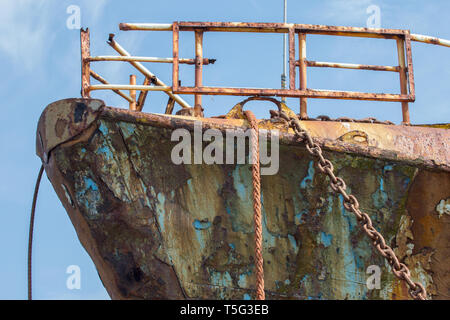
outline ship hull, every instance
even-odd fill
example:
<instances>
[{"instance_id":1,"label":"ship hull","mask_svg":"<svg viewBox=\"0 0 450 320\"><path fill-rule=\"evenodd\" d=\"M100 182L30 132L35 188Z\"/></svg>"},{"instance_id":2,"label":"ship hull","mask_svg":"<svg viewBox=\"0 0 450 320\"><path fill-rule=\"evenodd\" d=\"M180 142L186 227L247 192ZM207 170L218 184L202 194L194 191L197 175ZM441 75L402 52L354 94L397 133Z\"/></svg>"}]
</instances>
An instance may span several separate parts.
<instances>
[{"instance_id":1,"label":"ship hull","mask_svg":"<svg viewBox=\"0 0 450 320\"><path fill-rule=\"evenodd\" d=\"M43 161L47 175L73 223L79 239L95 264L105 288L113 299L254 299L255 291L251 165L247 164L174 164L170 155L178 142L172 140L172 131L181 128L193 133L196 118L148 114L106 107L98 100L68 99L51 104L44 112L38 126L37 152ZM408 299L407 286L394 277L383 258L377 253L352 214L344 209L342 198L333 193L326 177L317 170L313 159L299 140L280 123L261 121L260 128L280 130L279 169L276 174L261 176L261 193L263 224L263 251L266 299ZM361 209L369 214L374 224L404 263L410 267L412 278L424 284L433 299L449 298L450 278L448 274L449 256L450 158L448 144L450 136L445 129L391 126L376 124L305 121L306 125L352 193L359 199ZM204 130L211 128L224 132L228 129L247 128L247 123L241 119L200 119ZM379 270L379 286L373 276Z\"/></svg>"}]
</instances>

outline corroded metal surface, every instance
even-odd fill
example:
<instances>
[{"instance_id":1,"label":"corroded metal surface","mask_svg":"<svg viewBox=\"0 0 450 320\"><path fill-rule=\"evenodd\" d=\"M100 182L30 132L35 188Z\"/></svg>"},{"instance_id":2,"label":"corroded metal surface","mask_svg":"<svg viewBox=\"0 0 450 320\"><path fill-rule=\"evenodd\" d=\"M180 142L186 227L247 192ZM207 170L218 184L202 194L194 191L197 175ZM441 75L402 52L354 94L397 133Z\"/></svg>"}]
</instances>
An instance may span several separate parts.
<instances>
[{"instance_id":1,"label":"corroded metal surface","mask_svg":"<svg viewBox=\"0 0 450 320\"><path fill-rule=\"evenodd\" d=\"M45 165L46 172L73 223L81 242L95 263L106 289L113 299L198 298L245 299L254 297L254 283L253 232L250 165L173 165L170 156L174 144L170 139L173 128L193 129L194 120L202 120L204 129L247 128L247 122L239 119L205 119L140 113L106 107L102 107L98 116L86 130L53 148L49 161ZM389 126L379 124L302 121L305 127L318 142L352 192L400 258L411 268L412 278L425 284L434 299L449 298L448 260L450 255L449 242L450 160L447 129ZM318 174L308 153L290 132L280 132L280 171L274 176L262 176L263 247L266 294L267 299L408 299L406 287L395 279L359 228L353 215L344 210L341 198L335 197L323 176ZM371 265L381 266L381 290L368 290L366 269ZM38 130L44 141L52 138L54 122L40 122ZM272 121L260 121L260 128L280 128L285 126Z\"/></svg>"},{"instance_id":2,"label":"corroded metal surface","mask_svg":"<svg viewBox=\"0 0 450 320\"><path fill-rule=\"evenodd\" d=\"M70 140L74 140L75 137L88 129L97 118L104 105L103 101L95 99L65 99L50 104L44 111L39 119L36 144L37 155L46 163L48 156L52 149L61 144Z\"/></svg>"}]
</instances>

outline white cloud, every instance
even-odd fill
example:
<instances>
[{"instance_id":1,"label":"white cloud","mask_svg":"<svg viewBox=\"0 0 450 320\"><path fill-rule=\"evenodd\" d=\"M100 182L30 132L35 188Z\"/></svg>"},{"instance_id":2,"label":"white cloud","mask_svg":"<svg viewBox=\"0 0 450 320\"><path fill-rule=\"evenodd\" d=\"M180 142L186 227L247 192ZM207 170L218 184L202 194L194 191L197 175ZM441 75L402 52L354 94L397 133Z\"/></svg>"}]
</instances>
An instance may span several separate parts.
<instances>
[{"instance_id":1,"label":"white cloud","mask_svg":"<svg viewBox=\"0 0 450 320\"><path fill-rule=\"evenodd\" d=\"M348 24L360 24L362 20L365 23L367 16L366 11L367 7L373 4L377 4L370 0L335 0L331 1L329 7L320 14L324 14L325 20L336 20L341 23Z\"/></svg>"},{"instance_id":2,"label":"white cloud","mask_svg":"<svg viewBox=\"0 0 450 320\"><path fill-rule=\"evenodd\" d=\"M40 61L53 38L48 26L49 2L42 0L36 0L32 1L26 0L9 0L7 1L2 1L0 13L0 27L2 31L0 34L0 51L11 58L14 63L20 64L29 71L35 68L36 64Z\"/></svg>"},{"instance_id":3,"label":"white cloud","mask_svg":"<svg viewBox=\"0 0 450 320\"><path fill-rule=\"evenodd\" d=\"M86 8L88 8L89 12L88 12L91 19L95 22L102 16L107 0L98 0L94 1L90 0L85 0L84 3Z\"/></svg>"}]
</instances>

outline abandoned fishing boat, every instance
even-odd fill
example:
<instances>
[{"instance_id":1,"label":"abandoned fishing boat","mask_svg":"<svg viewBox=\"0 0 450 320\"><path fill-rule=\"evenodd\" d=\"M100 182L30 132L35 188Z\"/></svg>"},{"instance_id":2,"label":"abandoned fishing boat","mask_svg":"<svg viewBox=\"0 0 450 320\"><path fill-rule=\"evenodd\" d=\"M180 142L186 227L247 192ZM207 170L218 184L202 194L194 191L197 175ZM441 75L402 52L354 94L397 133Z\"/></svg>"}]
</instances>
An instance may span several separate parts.
<instances>
[{"instance_id":1,"label":"abandoned fishing boat","mask_svg":"<svg viewBox=\"0 0 450 320\"><path fill-rule=\"evenodd\" d=\"M82 97L57 101L47 106L39 119L36 142L37 154L42 160L45 171L74 226L80 241L94 262L105 287L112 299L311 299L444 299L450 297L450 229L450 136L447 125L410 125L408 104L415 99L411 49L411 40L450 46L449 41L412 34L406 30L319 26L298 24L251 23L175 22L171 24L120 24L120 30L172 31L173 35L173 58L133 57L110 36L109 43L120 55L91 57L89 49L89 31L81 29ZM202 86L202 67L215 61L203 57L202 38L204 32L269 32L287 34L289 50L288 88L278 89L228 88ZM220 140L210 162L173 163L173 151L181 141L172 139L174 130L189 135L213 133L225 137L230 130L245 130L253 128L252 133L268 133L268 151L279 142L278 167L275 174L258 174L259 161L242 163L217 161L218 150L226 150L228 139ZM306 34L319 34L391 39L397 42L399 66L377 66L306 61ZM306 87L306 68L317 66L399 72L401 94L387 94L313 90ZM402 104L403 121L401 125L369 119L310 119L307 115L307 98L396 101ZM144 75L144 83L138 86L133 75L127 85L110 84L89 67L93 61L127 61ZM249 97L217 117L203 118L201 95L243 95ZM169 97L165 115L141 111L148 91L164 91ZM130 110L106 106L104 101L89 97L92 90L112 90L130 102ZM195 32L195 59L183 59L178 56L178 35L185 31ZM167 86L140 62L173 63L172 85ZM257 99L275 107L269 118L257 120L244 110L245 102ZM178 82L179 63L195 64L195 87L183 87ZM301 114L296 115L286 104L272 97L299 97ZM262 138L245 140L248 149L262 147ZM195 94L195 107L190 107L179 94ZM230 143L235 155L239 152L239 138ZM200 137L200 148L205 151L210 143ZM195 156L194 142L187 153L189 160ZM295 88L295 74L298 67L300 87ZM295 59L296 35L300 59ZM182 108L173 115L175 102ZM91 76L102 84L90 84ZM261 170L270 168L261 160Z\"/></svg>"}]
</instances>

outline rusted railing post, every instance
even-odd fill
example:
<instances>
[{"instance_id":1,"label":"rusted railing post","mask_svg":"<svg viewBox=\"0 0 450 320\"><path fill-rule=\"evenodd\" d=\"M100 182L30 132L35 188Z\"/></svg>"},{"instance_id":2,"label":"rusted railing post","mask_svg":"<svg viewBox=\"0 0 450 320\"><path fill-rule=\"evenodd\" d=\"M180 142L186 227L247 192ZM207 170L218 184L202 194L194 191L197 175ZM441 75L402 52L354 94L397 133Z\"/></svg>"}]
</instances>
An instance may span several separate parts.
<instances>
[{"instance_id":1,"label":"rusted railing post","mask_svg":"<svg viewBox=\"0 0 450 320\"><path fill-rule=\"evenodd\" d=\"M149 91L141 91L137 100L136 106L137 110L138 111L142 111L148 92ZM145 86L150 85L151 81L148 77L145 77L143 84Z\"/></svg>"},{"instance_id":2,"label":"rusted railing post","mask_svg":"<svg viewBox=\"0 0 450 320\"><path fill-rule=\"evenodd\" d=\"M414 76L413 65L412 56L411 41L411 37L408 33L405 36L405 42L406 60L406 64L408 79L408 84L409 94L412 99L412 102L416 101L415 100L415 89Z\"/></svg>"},{"instance_id":3,"label":"rusted railing post","mask_svg":"<svg viewBox=\"0 0 450 320\"><path fill-rule=\"evenodd\" d=\"M397 42L397 48L399 65L400 69L399 73L400 77L400 89L402 95L408 95L407 80L407 71L405 59L405 44L404 39L398 37ZM409 111L408 102L401 102L402 106L402 115L404 124L410 124L410 118Z\"/></svg>"},{"instance_id":4,"label":"rusted railing post","mask_svg":"<svg viewBox=\"0 0 450 320\"><path fill-rule=\"evenodd\" d=\"M294 28L289 28L288 38L289 46L289 89L291 90L295 90L295 70L296 66L295 55L295 32Z\"/></svg>"},{"instance_id":5,"label":"rusted railing post","mask_svg":"<svg viewBox=\"0 0 450 320\"><path fill-rule=\"evenodd\" d=\"M132 102L129 103L129 109L135 111L137 110L136 105L136 90L132 89L134 90L130 90L130 97L132 98ZM132 75L134 74L130 75L130 85L136 85L136 75Z\"/></svg>"},{"instance_id":6,"label":"rusted railing post","mask_svg":"<svg viewBox=\"0 0 450 320\"><path fill-rule=\"evenodd\" d=\"M172 26L173 36L173 62L172 68L173 66L172 73L172 88L173 92L177 92L179 85L179 28L178 23L174 22Z\"/></svg>"},{"instance_id":7,"label":"rusted railing post","mask_svg":"<svg viewBox=\"0 0 450 320\"><path fill-rule=\"evenodd\" d=\"M80 30L80 36L81 58L81 96L84 98L90 98L89 88L90 84L90 63L88 59L90 56L90 33L87 27L85 31L82 27Z\"/></svg>"},{"instance_id":8,"label":"rusted railing post","mask_svg":"<svg viewBox=\"0 0 450 320\"><path fill-rule=\"evenodd\" d=\"M299 33L299 74L300 90L304 91L307 87L307 75L306 70L307 72L306 53L306 33ZM300 101L300 119L308 119L307 112L307 98L301 96Z\"/></svg>"},{"instance_id":9,"label":"rusted railing post","mask_svg":"<svg viewBox=\"0 0 450 320\"><path fill-rule=\"evenodd\" d=\"M195 30L195 87L202 87L202 78L203 56L203 31L199 30ZM195 116L201 116L202 112L202 94L195 94L195 101L194 108Z\"/></svg>"}]
</instances>

